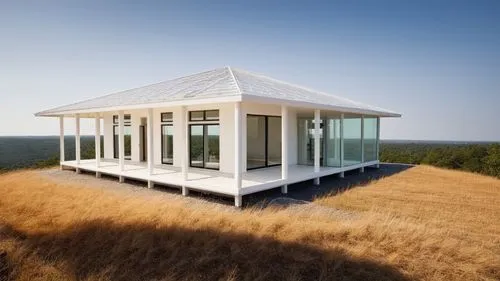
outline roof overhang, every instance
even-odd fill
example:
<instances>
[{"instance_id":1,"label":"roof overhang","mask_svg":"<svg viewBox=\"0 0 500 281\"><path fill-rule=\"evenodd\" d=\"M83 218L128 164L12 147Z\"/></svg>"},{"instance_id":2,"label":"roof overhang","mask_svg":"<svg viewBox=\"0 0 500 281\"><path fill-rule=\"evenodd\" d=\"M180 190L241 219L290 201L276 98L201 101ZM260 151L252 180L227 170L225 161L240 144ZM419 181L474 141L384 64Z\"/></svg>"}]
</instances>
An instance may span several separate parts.
<instances>
[{"instance_id":1,"label":"roof overhang","mask_svg":"<svg viewBox=\"0 0 500 281\"><path fill-rule=\"evenodd\" d=\"M346 113L375 116L380 117L401 117L402 115L398 113L387 111L380 111L357 108L336 106L331 105L288 100L257 96L247 95L243 96L237 96L200 99L194 99L192 100L186 99L167 102L129 105L93 108L76 110L56 111L57 110L44 111L36 113L35 116L40 117L50 117L73 116L76 114L91 114L108 112L112 112L152 108L158 108L200 105L239 102L250 102L267 104L284 105L300 108L305 108L313 110L316 109L334 111L342 113Z\"/></svg>"}]
</instances>

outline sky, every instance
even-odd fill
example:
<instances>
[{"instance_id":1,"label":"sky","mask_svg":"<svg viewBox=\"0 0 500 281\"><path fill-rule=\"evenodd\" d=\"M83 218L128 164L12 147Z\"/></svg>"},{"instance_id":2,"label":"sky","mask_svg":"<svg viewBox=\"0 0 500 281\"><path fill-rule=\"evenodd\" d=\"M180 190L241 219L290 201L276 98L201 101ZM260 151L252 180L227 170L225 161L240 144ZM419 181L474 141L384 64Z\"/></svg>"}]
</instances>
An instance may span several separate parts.
<instances>
[{"instance_id":1,"label":"sky","mask_svg":"<svg viewBox=\"0 0 500 281\"><path fill-rule=\"evenodd\" d=\"M500 141L500 1L386 1L271 1L57 1L0 1L0 135L57 135L59 131L58 119L34 117L34 113L69 103L225 66L230 66L264 74L271 77L402 113L403 117L383 119L381 125L381 139L394 139L480 141ZM82 134L93 134L93 121L82 122ZM67 125L66 135L73 132L72 123Z\"/></svg>"}]
</instances>

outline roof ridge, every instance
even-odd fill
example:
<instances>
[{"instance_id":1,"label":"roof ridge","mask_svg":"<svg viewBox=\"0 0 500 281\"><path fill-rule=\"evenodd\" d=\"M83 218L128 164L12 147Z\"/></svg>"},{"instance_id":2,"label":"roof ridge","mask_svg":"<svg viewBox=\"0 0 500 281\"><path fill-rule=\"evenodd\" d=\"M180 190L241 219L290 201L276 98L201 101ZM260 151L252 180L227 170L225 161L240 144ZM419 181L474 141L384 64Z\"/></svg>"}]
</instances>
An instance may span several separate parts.
<instances>
[{"instance_id":1,"label":"roof ridge","mask_svg":"<svg viewBox=\"0 0 500 281\"><path fill-rule=\"evenodd\" d=\"M228 66L224 67L228 70L230 74L236 85L238 91L241 96L243 96L243 92L241 90L239 83L234 74L230 66Z\"/></svg>"}]
</instances>

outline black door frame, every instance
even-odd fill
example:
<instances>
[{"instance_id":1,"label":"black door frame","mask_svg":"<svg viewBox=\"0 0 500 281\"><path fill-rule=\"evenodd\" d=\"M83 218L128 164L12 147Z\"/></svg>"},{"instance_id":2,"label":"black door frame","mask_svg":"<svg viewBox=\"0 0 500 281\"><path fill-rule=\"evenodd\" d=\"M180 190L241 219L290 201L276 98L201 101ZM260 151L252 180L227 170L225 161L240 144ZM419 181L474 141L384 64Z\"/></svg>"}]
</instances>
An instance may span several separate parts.
<instances>
[{"instance_id":1,"label":"black door frame","mask_svg":"<svg viewBox=\"0 0 500 281\"><path fill-rule=\"evenodd\" d=\"M219 134L219 168L214 168L206 167L205 159L204 154L205 156L205 139L207 132L207 126L213 125L217 125L220 129L220 123L191 123L193 124L188 124L188 128L189 142L188 141L189 149L189 167L204 169L216 170L220 170L220 131ZM202 159L203 167L197 166L193 166L192 163L191 139L191 127L194 126L201 126L203 127L202 138L202 143L203 143L202 147L203 155Z\"/></svg>"},{"instance_id":2,"label":"black door frame","mask_svg":"<svg viewBox=\"0 0 500 281\"><path fill-rule=\"evenodd\" d=\"M248 116L260 117L264 117L265 122L265 133L264 139L265 143L265 157L264 166L260 166L256 167L248 168L248 165L246 170L252 170L271 167L280 166L282 165L280 164L282 163L278 164L269 165L268 148L268 140L269 142L268 129L269 125L268 124L269 117L280 118L280 122L282 117L278 115L267 115L251 114L247 114L245 119L248 120ZM248 140L248 127L247 129L247 133L246 131L247 139ZM248 142L247 143L247 156L248 154ZM247 160L247 166L248 164L248 158ZM282 139L281 141L281 146L282 144Z\"/></svg>"}]
</instances>

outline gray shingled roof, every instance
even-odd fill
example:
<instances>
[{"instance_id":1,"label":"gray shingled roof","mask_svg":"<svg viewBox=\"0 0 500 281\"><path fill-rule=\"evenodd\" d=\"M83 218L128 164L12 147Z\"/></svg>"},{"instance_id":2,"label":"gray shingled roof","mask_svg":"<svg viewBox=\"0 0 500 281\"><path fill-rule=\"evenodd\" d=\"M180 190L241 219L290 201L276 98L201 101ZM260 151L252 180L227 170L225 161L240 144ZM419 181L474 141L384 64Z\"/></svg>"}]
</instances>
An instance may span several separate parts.
<instances>
[{"instance_id":1,"label":"gray shingled roof","mask_svg":"<svg viewBox=\"0 0 500 281\"><path fill-rule=\"evenodd\" d=\"M321 105L322 108L331 106L333 110L341 110L348 113L352 108L352 112L359 113L373 114L383 116L400 116L398 113L352 101L344 98L316 91L270 78L265 76L234 68L225 67L142 87L128 90L43 111L36 114L38 116L51 116L85 110L105 111L107 109L123 106L144 105L189 100L206 100L209 104L211 98L232 97L240 97L244 100L248 97L258 97L275 101L314 104Z\"/></svg>"}]
</instances>

